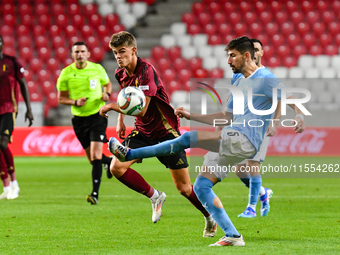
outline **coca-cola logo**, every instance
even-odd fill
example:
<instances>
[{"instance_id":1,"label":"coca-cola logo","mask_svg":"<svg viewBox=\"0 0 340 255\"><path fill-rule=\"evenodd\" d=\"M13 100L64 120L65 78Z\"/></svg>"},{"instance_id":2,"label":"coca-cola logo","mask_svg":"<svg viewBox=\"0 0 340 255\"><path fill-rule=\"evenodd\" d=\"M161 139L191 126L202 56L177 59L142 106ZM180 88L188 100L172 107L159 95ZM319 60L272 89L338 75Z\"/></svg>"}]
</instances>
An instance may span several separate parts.
<instances>
[{"instance_id":1,"label":"coca-cola logo","mask_svg":"<svg viewBox=\"0 0 340 255\"><path fill-rule=\"evenodd\" d=\"M279 134L279 132L273 137L271 137L269 144L269 149L282 153L287 153L300 154L307 153L316 154L320 153L325 143L325 137L329 134L324 130L307 129L303 133L299 134Z\"/></svg>"},{"instance_id":2,"label":"coca-cola logo","mask_svg":"<svg viewBox=\"0 0 340 255\"><path fill-rule=\"evenodd\" d=\"M80 143L76 137L72 129L65 130L58 134L43 134L42 129L36 129L29 134L25 139L23 143L23 151L28 154L38 153L37 152L45 154L77 154L82 153L83 149Z\"/></svg>"}]
</instances>

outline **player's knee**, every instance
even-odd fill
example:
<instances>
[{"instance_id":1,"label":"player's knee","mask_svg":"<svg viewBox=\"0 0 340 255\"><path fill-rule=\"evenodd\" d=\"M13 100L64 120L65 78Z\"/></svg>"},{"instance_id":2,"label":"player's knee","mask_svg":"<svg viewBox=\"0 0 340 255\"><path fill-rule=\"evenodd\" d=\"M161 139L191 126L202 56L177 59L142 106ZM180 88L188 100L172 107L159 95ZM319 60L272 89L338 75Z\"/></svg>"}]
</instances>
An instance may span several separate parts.
<instances>
[{"instance_id":1,"label":"player's knee","mask_svg":"<svg viewBox=\"0 0 340 255\"><path fill-rule=\"evenodd\" d=\"M196 180L194 186L193 185L194 191L197 197L198 197L200 201L203 195L208 193L211 189L213 185L213 183L208 179L204 177L200 177L200 175Z\"/></svg>"},{"instance_id":2,"label":"player's knee","mask_svg":"<svg viewBox=\"0 0 340 255\"><path fill-rule=\"evenodd\" d=\"M183 196L187 198L189 198L192 192L192 188L191 184L189 185L182 185L178 187L177 188L179 193Z\"/></svg>"},{"instance_id":3,"label":"player's knee","mask_svg":"<svg viewBox=\"0 0 340 255\"><path fill-rule=\"evenodd\" d=\"M127 168L121 164L118 163L120 162L114 161L116 162L111 162L110 168L110 172L113 173L111 174L117 178L121 177L127 170Z\"/></svg>"},{"instance_id":4,"label":"player's knee","mask_svg":"<svg viewBox=\"0 0 340 255\"><path fill-rule=\"evenodd\" d=\"M188 148L189 146L190 148L190 132L188 132L184 133L181 137L180 142L181 145Z\"/></svg>"}]
</instances>

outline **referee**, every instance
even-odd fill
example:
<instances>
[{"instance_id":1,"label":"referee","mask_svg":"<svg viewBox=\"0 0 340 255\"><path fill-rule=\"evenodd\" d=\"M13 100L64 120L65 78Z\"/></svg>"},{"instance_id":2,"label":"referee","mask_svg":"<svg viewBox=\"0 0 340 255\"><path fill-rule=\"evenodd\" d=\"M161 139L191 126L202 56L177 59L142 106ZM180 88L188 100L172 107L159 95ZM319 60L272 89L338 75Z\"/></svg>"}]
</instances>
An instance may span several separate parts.
<instances>
[{"instance_id":1,"label":"referee","mask_svg":"<svg viewBox=\"0 0 340 255\"><path fill-rule=\"evenodd\" d=\"M92 165L92 179L93 189L91 194L86 197L87 201L92 204L97 204L98 200L98 196L102 173L102 163L106 164L110 164L111 159L102 154L103 143L107 141L106 132L107 124L107 119L100 116L98 112L101 106L105 105L105 102L109 100L112 89L112 85L105 70L101 65L87 61L90 56L88 46L83 42L75 42L72 47L72 57L75 62L63 69L57 81L58 99L59 103L67 105L71 105L71 111L74 116L72 119L72 124L77 137L85 151L88 158Z\"/></svg>"}]
</instances>

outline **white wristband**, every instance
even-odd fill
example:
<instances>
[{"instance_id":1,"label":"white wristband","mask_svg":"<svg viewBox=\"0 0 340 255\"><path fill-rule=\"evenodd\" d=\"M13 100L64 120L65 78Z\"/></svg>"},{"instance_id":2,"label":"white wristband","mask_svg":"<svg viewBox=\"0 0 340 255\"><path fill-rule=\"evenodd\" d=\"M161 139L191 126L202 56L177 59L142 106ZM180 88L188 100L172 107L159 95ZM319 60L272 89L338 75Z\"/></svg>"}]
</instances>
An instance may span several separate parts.
<instances>
[{"instance_id":1,"label":"white wristband","mask_svg":"<svg viewBox=\"0 0 340 255\"><path fill-rule=\"evenodd\" d=\"M304 120L304 116L302 114L298 114L294 117L297 118L298 117L302 119L303 120Z\"/></svg>"}]
</instances>

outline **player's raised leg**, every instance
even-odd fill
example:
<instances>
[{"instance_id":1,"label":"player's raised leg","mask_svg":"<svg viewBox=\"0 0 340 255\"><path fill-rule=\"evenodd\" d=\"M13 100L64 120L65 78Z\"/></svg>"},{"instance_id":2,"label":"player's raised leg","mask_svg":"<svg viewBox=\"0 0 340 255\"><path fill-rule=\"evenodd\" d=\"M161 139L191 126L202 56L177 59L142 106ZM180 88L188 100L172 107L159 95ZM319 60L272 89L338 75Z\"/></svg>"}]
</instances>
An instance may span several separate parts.
<instances>
[{"instance_id":1,"label":"player's raised leg","mask_svg":"<svg viewBox=\"0 0 340 255\"><path fill-rule=\"evenodd\" d=\"M111 172L119 181L129 188L149 198L152 204L152 208L153 212L152 215L152 219L153 223L157 223L162 215L162 207L166 197L166 194L152 188L139 173L129 167L134 163L139 160L128 161L123 163L114 158L110 166Z\"/></svg>"}]
</instances>

